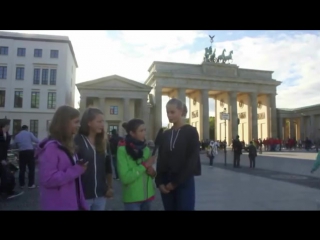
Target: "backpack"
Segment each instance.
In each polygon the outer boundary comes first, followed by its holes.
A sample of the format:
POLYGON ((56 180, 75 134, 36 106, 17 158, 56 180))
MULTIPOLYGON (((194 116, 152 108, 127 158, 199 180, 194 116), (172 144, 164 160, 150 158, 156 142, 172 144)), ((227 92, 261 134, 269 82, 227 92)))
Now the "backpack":
POLYGON ((213 156, 213 149, 211 146, 207 151, 207 157, 209 158, 213 156))

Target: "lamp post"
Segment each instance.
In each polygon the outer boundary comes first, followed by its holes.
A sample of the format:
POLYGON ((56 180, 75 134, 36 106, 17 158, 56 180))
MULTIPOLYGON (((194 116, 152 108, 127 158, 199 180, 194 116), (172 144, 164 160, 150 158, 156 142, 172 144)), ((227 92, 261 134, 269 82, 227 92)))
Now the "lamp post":
POLYGON ((226 167, 226 154, 227 156, 226 147, 227 144, 226 139, 226 122, 228 115, 226 113, 226 108, 224 108, 224 121, 225 125, 224 123, 225 127, 225 137, 224 152, 224 164, 226 167))

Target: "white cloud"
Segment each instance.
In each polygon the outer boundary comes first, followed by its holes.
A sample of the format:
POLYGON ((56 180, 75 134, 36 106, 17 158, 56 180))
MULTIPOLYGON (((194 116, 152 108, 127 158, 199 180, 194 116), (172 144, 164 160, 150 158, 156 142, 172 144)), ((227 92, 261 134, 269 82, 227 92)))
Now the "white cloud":
MULTIPOLYGON (((191 51, 192 47, 198 38, 205 38, 202 48, 208 47, 208 35, 200 31, 122 31, 118 32, 110 31, 17 31, 29 33, 60 35, 67 35, 72 42, 79 65, 77 72, 77 83, 109 75, 116 74, 138 81, 143 82, 148 76, 148 69, 153 61, 163 61, 199 64, 203 56, 203 51, 191 51)), ((243 68, 270 70, 274 71, 273 78, 284 82, 278 89, 277 106, 291 108, 320 103, 319 85, 320 67, 320 35, 297 33, 293 35, 289 35, 284 32, 273 32, 273 37, 269 34, 258 37, 245 37, 239 40, 214 43, 219 55, 225 47, 226 51, 234 50, 234 63, 243 68)), ((209 111, 213 113, 213 103, 209 111)), ((163 122, 166 119, 164 110, 163 122)), ((200 40, 197 44, 202 44, 200 40)))

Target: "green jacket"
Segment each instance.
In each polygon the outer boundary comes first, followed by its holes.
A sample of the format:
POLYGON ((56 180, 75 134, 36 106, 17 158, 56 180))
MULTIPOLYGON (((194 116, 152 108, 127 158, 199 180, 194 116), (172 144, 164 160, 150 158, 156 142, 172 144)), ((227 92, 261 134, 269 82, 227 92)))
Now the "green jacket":
POLYGON ((126 203, 139 202, 144 201, 150 198, 155 195, 155 187, 154 183, 153 178, 147 175, 145 167, 141 163, 147 160, 151 157, 151 153, 149 148, 145 147, 143 151, 143 158, 137 161, 133 160, 131 156, 128 155, 126 151, 125 146, 119 146, 117 152, 117 168, 120 179, 122 184, 122 188, 123 202, 126 203))

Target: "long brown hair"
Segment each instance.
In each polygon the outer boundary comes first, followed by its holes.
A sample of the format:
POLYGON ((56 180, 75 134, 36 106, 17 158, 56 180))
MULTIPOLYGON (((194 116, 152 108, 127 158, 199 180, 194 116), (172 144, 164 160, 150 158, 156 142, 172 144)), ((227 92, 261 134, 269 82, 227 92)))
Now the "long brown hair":
MULTIPOLYGON (((87 108, 83 114, 81 119, 79 133, 85 136, 88 136, 90 131, 89 126, 88 124, 95 119, 97 115, 104 115, 100 109, 96 108, 87 108)), ((100 133, 96 134, 95 141, 95 147, 98 152, 103 153, 106 151, 106 142, 104 134, 104 130, 100 133)))
POLYGON ((50 124, 49 131, 49 137, 54 139, 60 142, 64 147, 68 149, 69 153, 73 155, 75 152, 75 148, 73 136, 69 134, 69 125, 70 121, 78 117, 80 117, 80 112, 76 109, 70 106, 64 105, 66 106, 60 106, 56 111, 50 124))

